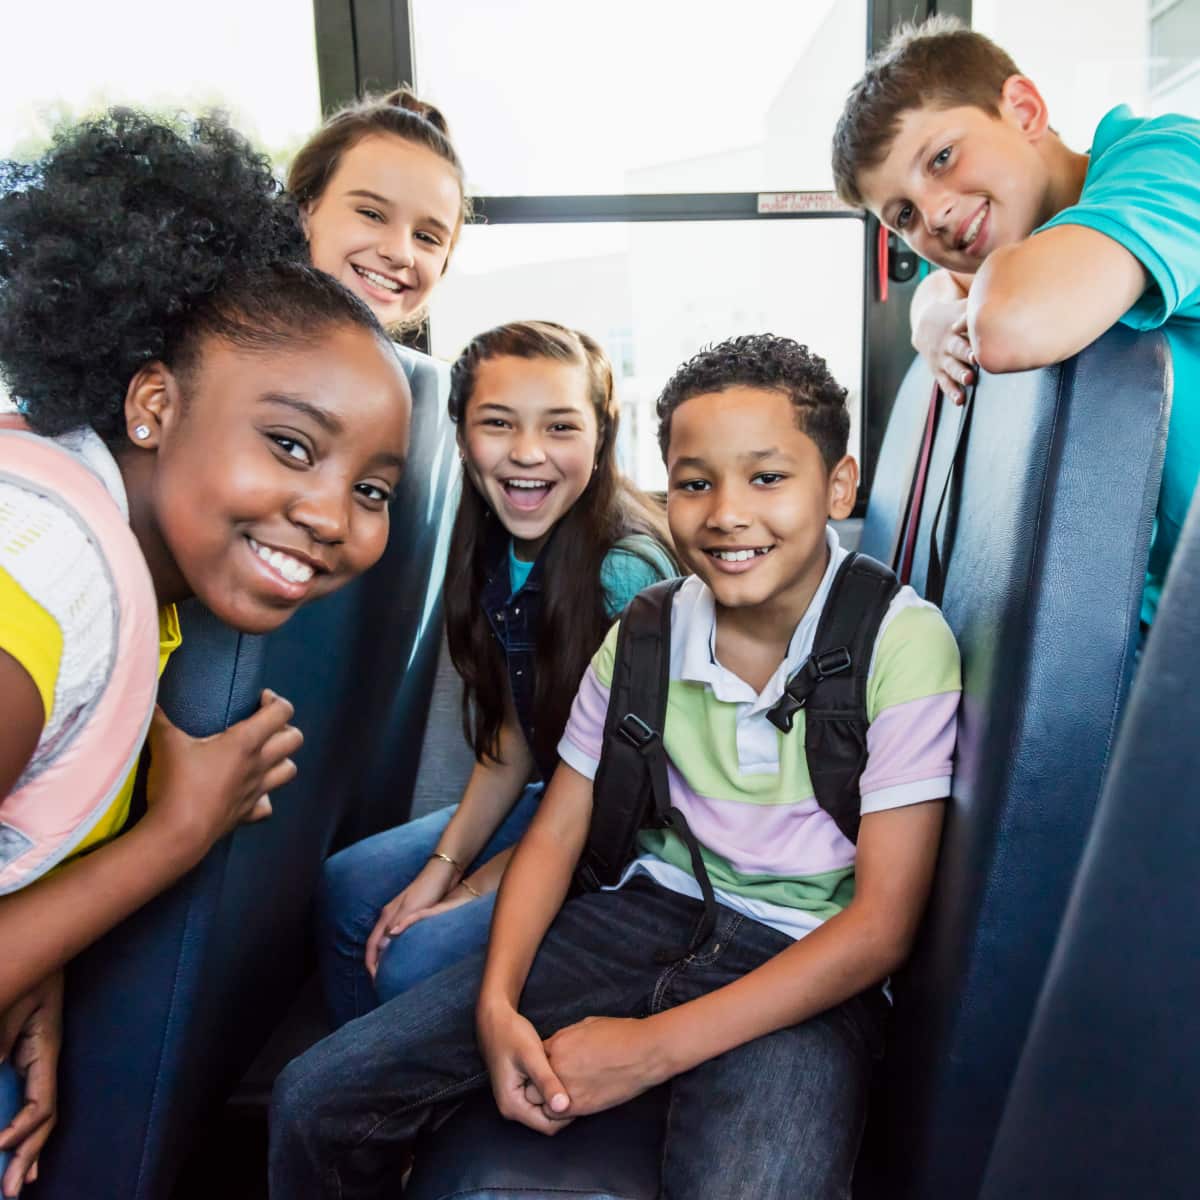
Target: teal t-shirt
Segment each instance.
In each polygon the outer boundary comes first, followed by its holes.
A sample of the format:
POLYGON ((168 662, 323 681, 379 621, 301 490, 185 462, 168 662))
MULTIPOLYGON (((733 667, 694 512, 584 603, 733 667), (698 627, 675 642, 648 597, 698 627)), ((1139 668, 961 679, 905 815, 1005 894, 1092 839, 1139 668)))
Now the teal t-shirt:
POLYGON ((511 596, 515 596, 525 585, 534 565, 534 561, 521 560, 516 557, 514 545, 510 538, 508 548, 508 555, 511 596))
POLYGON ((1145 292, 1120 321, 1135 330, 1164 329, 1173 358, 1173 398, 1162 484, 1143 599, 1142 620, 1152 623, 1165 575, 1200 475, 1200 120, 1176 114, 1139 119, 1124 105, 1111 110, 1097 126, 1080 201, 1060 212, 1041 229, 1067 224, 1087 226, 1119 243, 1142 263, 1151 281, 1145 292))
MULTIPOLYGON (((601 565, 600 580, 605 596, 605 605, 608 616, 615 619, 639 591, 663 579, 671 578, 678 573, 663 547, 649 535, 635 534, 621 539, 606 556, 601 565)), ((515 595, 526 583, 534 564, 517 558, 510 538, 508 553, 511 594, 515 595)))

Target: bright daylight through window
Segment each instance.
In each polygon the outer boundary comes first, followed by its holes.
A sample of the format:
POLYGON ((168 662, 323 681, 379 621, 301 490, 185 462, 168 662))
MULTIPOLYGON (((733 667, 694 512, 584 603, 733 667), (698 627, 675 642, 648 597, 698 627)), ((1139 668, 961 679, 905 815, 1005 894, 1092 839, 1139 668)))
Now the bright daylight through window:
MULTIPOLYGON (((727 5, 713 0, 618 0, 600 7, 541 0, 412 0, 417 79, 421 91, 447 112, 476 194, 520 196, 821 190, 830 188, 829 131, 864 60, 866 5, 817 0, 746 0, 733 21, 727 5), (475 32, 468 40, 456 34, 467 25, 475 32)), ((704 344, 740 333, 769 330, 812 343, 851 392, 855 448, 862 373, 862 227, 857 220, 711 221, 492 226, 468 229, 433 310, 433 351, 449 357, 477 330, 511 319, 548 316, 578 325, 604 343, 615 363, 624 413, 623 462, 643 486, 662 486, 663 474, 654 434, 653 399, 672 369, 704 344)))

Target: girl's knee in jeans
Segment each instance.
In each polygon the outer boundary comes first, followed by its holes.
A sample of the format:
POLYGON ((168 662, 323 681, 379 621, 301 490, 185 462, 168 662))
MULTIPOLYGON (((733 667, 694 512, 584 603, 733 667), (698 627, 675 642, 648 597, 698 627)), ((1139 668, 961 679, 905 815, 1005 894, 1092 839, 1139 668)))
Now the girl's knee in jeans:
POLYGON ((444 970, 460 962, 486 945, 495 895, 490 895, 417 922, 389 944, 381 955, 375 985, 377 997, 382 1004, 444 970))
POLYGON ((438 919, 434 917, 418 923, 390 943, 381 954, 375 979, 375 990, 380 1003, 384 1003, 435 974, 455 960, 455 956, 448 954, 443 938, 438 936, 438 919))
POLYGON ((355 883, 357 875, 354 862, 353 847, 349 847, 326 860, 323 866, 315 897, 317 923, 320 930, 341 933, 357 924, 359 905, 355 903, 355 883))

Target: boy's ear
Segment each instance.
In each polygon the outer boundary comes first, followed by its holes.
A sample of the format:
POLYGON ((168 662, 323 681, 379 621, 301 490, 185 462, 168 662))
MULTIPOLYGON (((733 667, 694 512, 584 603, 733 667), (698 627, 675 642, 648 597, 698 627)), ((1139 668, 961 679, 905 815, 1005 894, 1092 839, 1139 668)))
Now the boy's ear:
POLYGON ((134 446, 144 449, 155 449, 160 445, 165 428, 177 417, 182 407, 182 397, 176 377, 163 362, 155 361, 142 366, 130 381, 125 398, 125 422, 128 439, 134 446))
POLYGON ((834 467, 830 473, 828 491, 828 516, 834 520, 843 520, 850 516, 856 503, 859 479, 859 470, 857 462, 852 456, 846 454, 834 467))
POLYGON ((1031 79, 1021 75, 1014 75, 1006 79, 1001 89, 1001 113, 1031 141, 1038 141, 1049 128, 1048 108, 1044 99, 1031 79))

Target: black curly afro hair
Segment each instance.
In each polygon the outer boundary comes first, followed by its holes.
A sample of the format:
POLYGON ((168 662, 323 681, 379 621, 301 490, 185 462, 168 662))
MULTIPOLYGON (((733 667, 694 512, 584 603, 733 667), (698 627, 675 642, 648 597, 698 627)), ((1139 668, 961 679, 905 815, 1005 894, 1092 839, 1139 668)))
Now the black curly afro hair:
POLYGON ((89 424, 111 444, 124 440, 124 401, 129 381, 141 367, 157 359, 182 370, 193 359, 197 339, 208 331, 250 345, 278 344, 286 338, 310 343, 319 326, 347 321, 383 333, 369 310, 334 281, 307 266, 308 251, 293 205, 272 173, 267 159, 218 117, 166 119, 114 108, 96 119, 61 129, 43 158, 30 164, 0 163, 0 369, 18 407, 36 432, 51 435, 89 424))
POLYGON ((705 348, 678 369, 665 386, 657 402, 660 450, 666 461, 673 412, 689 398, 742 386, 773 390, 786 394, 797 408, 798 427, 817 445, 828 471, 846 454, 850 424, 846 402, 847 392, 832 376, 824 359, 792 339, 771 334, 743 335, 705 348))

